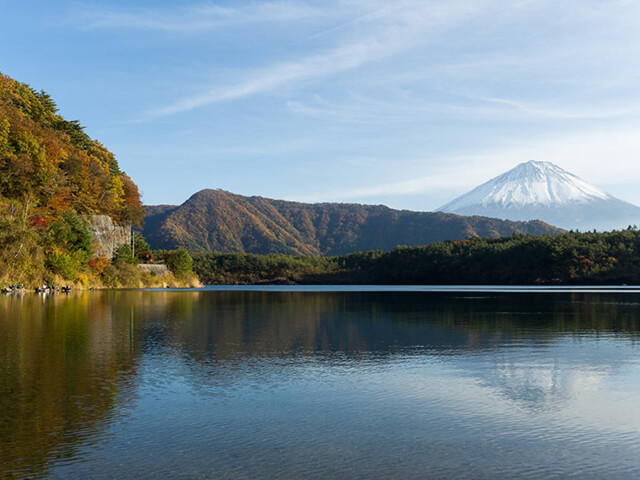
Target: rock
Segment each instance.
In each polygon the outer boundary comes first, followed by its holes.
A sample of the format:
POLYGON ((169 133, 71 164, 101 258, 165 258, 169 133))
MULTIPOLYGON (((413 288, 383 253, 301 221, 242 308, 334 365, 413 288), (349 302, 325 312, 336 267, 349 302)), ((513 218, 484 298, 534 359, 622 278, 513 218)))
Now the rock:
POLYGON ((115 224, 111 218, 107 215, 92 215, 87 217, 89 222, 88 229, 91 235, 94 248, 94 255, 98 256, 104 253, 108 258, 112 258, 115 251, 120 245, 131 243, 131 226, 127 225, 123 226, 115 224))

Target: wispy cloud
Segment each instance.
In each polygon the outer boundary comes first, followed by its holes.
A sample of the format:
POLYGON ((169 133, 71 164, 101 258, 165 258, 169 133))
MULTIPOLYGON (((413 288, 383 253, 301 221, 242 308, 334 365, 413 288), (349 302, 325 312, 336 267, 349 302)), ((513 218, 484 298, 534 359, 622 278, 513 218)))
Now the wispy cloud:
POLYGON ((439 192, 447 190, 456 190, 465 188, 467 184, 459 174, 447 173, 436 174, 394 182, 367 186, 363 186, 346 190, 336 190, 317 192, 306 195, 300 198, 300 200, 315 202, 329 199, 334 201, 355 200, 359 200, 372 197, 401 196, 439 192))
POLYGON ((394 97, 381 100, 360 96, 354 96, 347 101, 337 102, 330 102, 318 96, 311 101, 290 100, 285 103, 289 111, 294 114, 333 122, 380 125, 403 124, 412 124, 447 119, 480 120, 537 121, 544 122, 549 120, 564 121, 586 121, 640 117, 640 99, 627 99, 623 105, 608 104, 600 107, 594 105, 589 108, 579 105, 568 104, 561 102, 553 106, 524 101, 493 97, 472 97, 451 92, 449 96, 458 98, 447 102, 426 101, 410 96, 403 98, 394 97))
MULTIPOLYGON (((638 163, 640 120, 640 0, 228 0, 136 1, 80 0, 65 2, 13 2, 0 32, 8 42, 29 31, 33 40, 2 53, 8 69, 30 73, 24 80, 55 92, 68 115, 84 117, 94 135, 101 131, 128 169, 137 169, 142 183, 158 158, 185 158, 202 184, 207 177, 213 186, 240 185, 248 192, 269 188, 285 193, 317 191, 317 199, 399 199, 425 206, 430 197, 446 200, 524 160, 551 160, 586 179, 607 186, 640 184, 638 163), (136 125, 122 123, 138 116, 136 125)), ((184 195, 194 188, 188 180, 162 179, 159 172, 145 187, 160 199, 166 192, 165 180, 184 195)), ((640 202, 640 189, 629 187, 630 199, 640 202)))
POLYGON ((86 5, 76 9, 71 16, 72 23, 84 29, 110 29, 108 28, 155 30, 171 32, 196 32, 254 23, 288 22, 324 16, 328 14, 329 10, 297 2, 277 2, 251 3, 232 7, 222 6, 210 3, 192 5, 184 7, 164 8, 153 7, 147 8, 134 8, 117 10, 100 8, 86 5))
POLYGON ((220 87, 215 87, 199 95, 186 98, 164 107, 158 108, 148 113, 150 117, 162 116, 187 111, 209 104, 218 102, 238 99, 274 89, 293 82, 326 76, 357 67, 366 62, 384 55, 388 50, 387 46, 375 39, 369 40, 336 48, 323 54, 313 56, 294 62, 278 64, 251 74, 250 78, 231 85, 220 87))
POLYGON ((326 35, 332 33, 363 23, 382 18, 387 16, 395 10, 403 7, 400 1, 396 5, 388 5, 370 12, 368 12, 355 18, 349 20, 320 31, 308 36, 305 40, 316 39, 326 35))
POLYGON ((640 171, 628 167, 634 163, 640 147, 640 122, 613 127, 592 129, 570 133, 561 132, 554 135, 518 137, 502 144, 473 153, 453 152, 447 156, 425 154, 421 173, 407 172, 406 178, 379 182, 338 189, 319 190, 300 197, 303 201, 361 201, 373 198, 398 198, 420 195, 425 197, 424 207, 434 209, 486 181, 523 162, 534 159, 553 162, 583 178, 587 181, 601 187, 616 185, 619 190, 611 192, 624 200, 640 203, 636 186, 640 181, 640 171))
MULTIPOLYGON (((415 0, 402 0, 389 5, 378 2, 361 3, 337 0, 338 10, 352 12, 352 18, 320 31, 308 38, 327 36, 334 42, 334 46, 294 60, 276 62, 267 67, 238 73, 236 82, 214 85, 201 93, 181 99, 148 112, 147 119, 188 111, 208 104, 239 99, 353 70, 378 61, 386 60, 414 48, 424 48, 432 42, 447 38, 446 32, 461 32, 464 25, 469 22, 476 26, 484 21, 510 25, 529 15, 534 16, 551 11, 551 2, 545 0, 513 2, 507 6, 494 0, 451 0, 447 3, 415 0)), ((479 76, 486 80, 492 72, 498 71, 498 79, 513 74, 523 77, 543 71, 547 82, 582 81, 584 70, 592 68, 587 51, 602 57, 610 54, 607 48, 574 47, 568 49, 559 45, 552 49, 547 45, 536 45, 532 51, 521 52, 517 55, 495 52, 492 61, 487 62, 485 58, 472 58, 460 63, 431 59, 422 74, 442 81, 454 74, 464 83, 479 76), (574 71, 563 71, 559 66, 566 64, 569 59, 575 67, 574 71), (548 76, 558 70, 554 78, 548 76)), ((501 99, 490 94, 476 95, 476 103, 492 103, 502 108, 489 108, 485 105, 431 105, 426 108, 450 114, 525 115, 535 118, 561 118, 604 117, 602 112, 582 112, 539 107, 521 101, 501 99)), ((414 71, 397 73, 391 69, 388 75, 377 76, 374 82, 379 82, 387 76, 392 77, 419 78, 414 71)), ((593 8, 575 5, 577 17, 593 19, 593 8)), ((309 106, 293 100, 287 104, 292 111, 312 113, 309 106)), ((607 115, 614 117, 635 114, 628 107, 608 111, 607 115)), ((438 51, 428 53, 437 59, 438 51)), ((607 21, 614 25, 617 17, 607 21)))
POLYGON ((524 118, 533 118, 557 120, 586 120, 618 118, 640 116, 640 102, 627 99, 624 106, 612 106, 608 105, 603 108, 585 108, 581 106, 568 106, 557 108, 535 104, 533 103, 503 98, 491 97, 478 97, 477 100, 507 107, 507 110, 518 114, 524 118))
POLYGON ((482 105, 474 106, 452 103, 446 103, 423 101, 417 98, 390 98, 382 100, 361 96, 355 96, 344 102, 329 102, 317 96, 311 102, 293 101, 287 101, 286 106, 291 113, 333 122, 380 125, 404 124, 435 120, 447 117, 463 117, 467 119, 474 117, 498 116, 503 109, 482 105))
POLYGON ((458 25, 478 12, 488 1, 452 1, 444 5, 430 2, 424 3, 412 0, 401 2, 394 8, 377 10, 375 15, 360 17, 372 23, 364 34, 357 35, 355 40, 350 38, 325 51, 290 62, 277 63, 267 68, 250 73, 248 77, 233 84, 224 86, 215 86, 202 94, 186 98, 171 104, 149 112, 149 118, 173 114, 190 110, 213 103, 238 99, 265 92, 297 82, 321 78, 354 69, 369 63, 387 58, 434 37, 445 29, 458 25))

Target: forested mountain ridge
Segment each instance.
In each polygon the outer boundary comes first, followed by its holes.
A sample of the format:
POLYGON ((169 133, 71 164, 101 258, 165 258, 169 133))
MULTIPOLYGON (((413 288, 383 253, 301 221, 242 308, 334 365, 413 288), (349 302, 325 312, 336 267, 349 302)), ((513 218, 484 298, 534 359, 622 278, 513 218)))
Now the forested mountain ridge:
POLYGON ((220 190, 207 189, 196 193, 180 206, 148 206, 143 234, 153 248, 170 248, 183 247, 196 252, 284 253, 310 255, 337 255, 373 249, 390 250, 399 245, 419 245, 478 236, 483 237, 499 237, 515 233, 554 234, 562 231, 541 221, 519 222, 499 220, 485 217, 466 217, 452 214, 396 210, 380 205, 329 203, 310 204, 271 199, 257 196, 247 197, 220 190))

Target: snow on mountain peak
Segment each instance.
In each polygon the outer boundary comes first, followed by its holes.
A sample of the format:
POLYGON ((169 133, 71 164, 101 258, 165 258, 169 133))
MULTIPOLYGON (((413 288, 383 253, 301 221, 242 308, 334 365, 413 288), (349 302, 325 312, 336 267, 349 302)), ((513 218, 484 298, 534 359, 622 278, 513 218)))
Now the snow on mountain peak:
POLYGON ((528 206, 558 206, 570 204, 581 204, 596 200, 606 200, 612 198, 609 194, 566 171, 552 163, 532 160, 518 165, 511 170, 483 184, 466 194, 459 197, 437 210, 445 212, 454 212, 474 206, 481 207, 518 208, 528 206))
POLYGON ((483 184, 440 208, 439 211, 464 215, 474 215, 513 220, 543 220, 553 225, 568 229, 593 230, 606 230, 626 228, 630 225, 640 225, 640 207, 616 198, 576 176, 549 162, 531 161, 521 164, 509 171, 483 184))

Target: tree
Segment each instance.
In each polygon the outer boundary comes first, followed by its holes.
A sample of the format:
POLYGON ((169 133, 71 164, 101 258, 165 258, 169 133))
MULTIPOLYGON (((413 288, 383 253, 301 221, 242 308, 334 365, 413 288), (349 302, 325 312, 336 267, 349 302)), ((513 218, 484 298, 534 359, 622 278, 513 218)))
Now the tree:
POLYGON ((149 245, 144 238, 141 233, 137 232, 133 233, 134 248, 134 252, 136 257, 141 261, 150 261, 153 257, 151 249, 149 245))
POLYGON ((193 259, 186 249, 182 248, 175 251, 169 252, 166 258, 166 262, 168 267, 175 276, 180 278, 193 273, 193 259))
POLYGON ((69 253, 82 252, 86 257, 87 262, 92 253, 92 243, 90 234, 87 228, 86 221, 73 210, 69 210, 49 225, 48 232, 48 237, 51 245, 59 248, 69 253))
POLYGON ((124 194, 123 199, 124 205, 120 213, 120 219, 123 221, 130 222, 134 225, 139 227, 142 225, 145 214, 144 208, 141 203, 140 196, 137 185, 133 182, 129 176, 123 173, 119 176, 122 183, 124 194))
POLYGON ((115 156, 97 141, 90 138, 78 121, 65 120, 58 112, 54 100, 45 92, 35 90, 0 73, 0 230, 0 282, 7 278, 38 283, 50 273, 57 273, 71 280, 86 267, 91 255, 91 239, 83 219, 85 215, 104 214, 121 224, 141 224, 144 212, 137 185, 121 171, 115 156))
POLYGON ((124 264, 122 263, 130 264, 134 264, 134 265, 138 263, 138 259, 134 256, 130 245, 126 244, 121 244, 115 251, 112 260, 112 264, 124 264))

